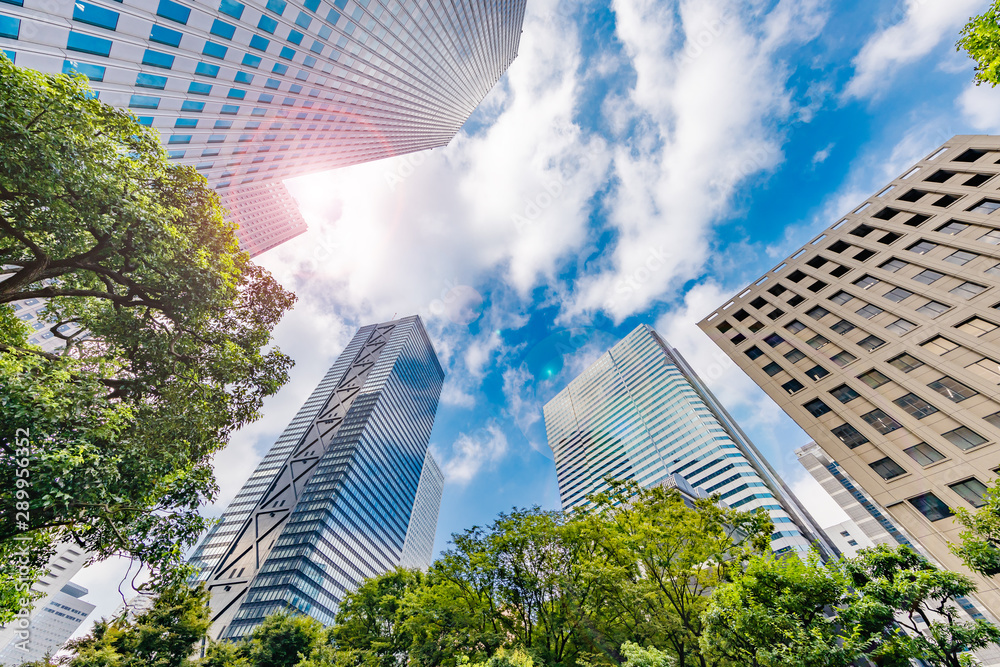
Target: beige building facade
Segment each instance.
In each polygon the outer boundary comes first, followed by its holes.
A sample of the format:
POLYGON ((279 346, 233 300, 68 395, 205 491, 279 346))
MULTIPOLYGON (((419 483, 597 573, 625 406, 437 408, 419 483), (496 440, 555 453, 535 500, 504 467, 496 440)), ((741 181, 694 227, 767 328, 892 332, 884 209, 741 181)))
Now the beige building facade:
MULTIPOLYGON (((956 136, 699 323, 700 327, 779 404, 891 519, 938 561, 950 569, 965 571, 960 561, 949 552, 948 543, 960 540, 950 507, 978 507, 1000 467, 1000 179, 1000 136, 956 136)), ((1000 615, 1000 581, 978 578, 980 600, 995 617, 1000 615)))

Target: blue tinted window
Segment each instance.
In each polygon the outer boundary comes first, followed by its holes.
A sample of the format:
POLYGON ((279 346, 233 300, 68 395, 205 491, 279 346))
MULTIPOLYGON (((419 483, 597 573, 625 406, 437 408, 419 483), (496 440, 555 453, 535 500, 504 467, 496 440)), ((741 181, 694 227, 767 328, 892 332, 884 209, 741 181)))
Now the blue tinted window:
POLYGON ((204 110, 205 104, 204 102, 191 101, 189 100, 183 102, 181 107, 182 111, 186 111, 201 112, 204 110))
POLYGON ((334 0, 334 6, 342 10, 346 7, 347 1, 348 0, 334 0))
POLYGON ((279 53, 279 57, 289 60, 293 60, 296 53, 295 51, 289 47, 283 47, 279 53))
POLYGON ((327 39, 331 35, 332 31, 330 27, 325 25, 322 25, 319 30, 318 35, 323 39, 327 39))
POLYGON ((300 45, 304 36, 300 31, 291 30, 286 40, 297 45, 300 45))
MULTIPOLYGON (((251 121, 246 123, 246 129, 258 129, 260 126, 260 121, 251 121)), ((263 109, 259 110, 263 112, 263 109)))
POLYGON ((147 49, 144 54, 142 62, 143 64, 161 68, 170 69, 174 61, 174 56, 149 49, 147 49))
POLYGON ((198 123, 198 119, 186 118, 177 118, 174 127, 177 128, 196 128, 198 123))
POLYGON ((253 135, 249 134, 242 134, 238 139, 238 141, 243 142, 247 142, 252 140, 253 139, 253 135))
POLYGON ((282 15, 286 7, 286 2, 283 0, 267 0, 266 4, 266 8, 271 11, 278 15, 282 15))
MULTIPOLYGON (((232 127, 233 121, 227 120, 216 120, 213 128, 220 129, 228 129, 232 127)), ((217 136, 216 134, 212 136, 217 136)))
POLYGON ((272 72, 280 75, 284 75, 287 72, 288 68, 285 64, 275 63, 272 68, 272 72))
POLYGON ((340 18, 340 13, 334 9, 331 9, 328 13, 326 20, 332 25, 336 25, 337 22, 340 18))
POLYGON ((157 15, 184 24, 186 24, 190 15, 190 9, 182 5, 171 0, 160 0, 157 11, 157 15))
POLYGON ((302 86, 298 84, 294 84, 289 87, 289 92, 297 94, 297 93, 301 92, 302 88, 302 86))
POLYGON ((7 49, 3 49, 2 53, 13 63, 17 62, 16 61, 16 52, 12 50, 7 49))
POLYGON ((251 39, 250 43, 250 47, 262 51, 266 51, 269 45, 269 40, 258 35, 254 35, 251 39))
POLYGON ((159 97, 140 95, 133 94, 130 99, 130 108, 138 108, 157 109, 160 101, 159 97))
POLYGON ((167 152, 168 159, 179 159, 185 156, 186 151, 182 150, 171 150, 167 152))
POLYGON ((188 89, 188 93, 192 94, 203 95, 209 95, 212 89, 212 85, 198 82, 191 82, 188 89))
POLYGON ((308 29, 311 23, 311 17, 303 11, 300 11, 298 16, 295 21, 296 24, 305 29, 308 29))
POLYGON ((206 163, 199 163, 196 167, 197 170, 207 170, 211 169, 214 165, 214 163, 212 162, 208 162, 206 163))
POLYGON ((202 151, 202 157, 214 156, 218 156, 220 153, 220 149, 216 148, 208 148, 202 151))
POLYGON ((299 70, 296 74, 296 78, 297 80, 306 81, 308 78, 309 73, 303 70, 299 70))
POLYGON ((228 15, 236 19, 240 19, 245 8, 244 4, 234 1, 236 0, 221 0, 221 3, 219 7, 219 11, 228 15))
POLYGON ((316 58, 311 56, 306 56, 303 61, 303 65, 308 68, 312 68, 317 62, 316 58))
POLYGON ((322 53, 324 46, 319 40, 313 40, 313 44, 311 45, 310 50, 315 53, 320 54, 322 53))
POLYGON ((242 61, 243 65, 255 68, 259 67, 262 59, 257 56, 249 54, 244 54, 242 61))
POLYGON ((221 114, 234 115, 238 114, 240 106, 236 105, 226 104, 222 106, 221 110, 221 114))
POLYGON ((216 78, 220 69, 218 65, 213 65, 202 62, 198 62, 195 73, 201 75, 216 78))
MULTIPOLYGON (((17 6, 23 6, 23 0, 0 0, 0 1, 17 6)), ((9 53, 15 53, 4 50, 5 55, 9 53)), ((11 57, 8 55, 9 59, 11 57)))
POLYGON ((253 75, 243 72, 237 72, 235 77, 235 81, 239 83, 251 84, 253 80, 253 75))
POLYGON ((167 77, 143 73, 138 73, 136 81, 136 87, 152 88, 162 90, 164 89, 167 81, 167 77))
POLYGON ((98 82, 103 81, 106 71, 105 67, 80 62, 71 60, 64 60, 63 73, 68 74, 78 73, 87 76, 89 80, 98 82))
POLYGON ((80 0, 76 0, 74 4, 73 20, 115 31, 119 17, 119 13, 80 0))
POLYGON ((175 47, 179 46, 182 36, 181 32, 157 25, 153 25, 151 29, 150 38, 151 41, 169 45, 175 47))
POLYGON ((231 88, 227 96, 230 98, 239 99, 244 99, 246 94, 245 90, 235 88, 231 88))
POLYGON ((264 108, 257 107, 252 110, 251 115, 254 116, 262 116, 266 115, 266 109, 264 108))
POLYGON ((169 137, 168 144, 189 144, 192 138, 192 135, 173 135, 169 137))
POLYGON ((280 80, 270 78, 265 81, 265 87, 271 89, 278 89, 280 86, 280 80))
POLYGON ((224 59, 229 48, 224 46, 207 40, 203 50, 203 55, 220 59, 224 59))
POLYGON ((294 106, 295 100, 294 98, 290 97, 285 97, 282 103, 283 106, 294 106))
POLYGON ((305 0, 304 5, 309 11, 315 12, 319 5, 319 0, 305 0))
POLYGON ((153 117, 143 116, 138 117, 138 121, 141 125, 148 126, 152 126, 153 121, 153 117))
MULTIPOLYGON (((72 31, 68 35, 67 49, 107 57, 110 53, 113 41, 72 31)), ((17 26, 19 26, 19 20, 13 18, 14 24, 14 34, 12 38, 16 39, 17 26)), ((3 36, 11 37, 11 35, 5 33, 9 30, 9 24, 4 25, 3 36)))
POLYGON ((273 98, 273 95, 267 94, 259 94, 258 102, 268 104, 272 102, 273 98))
POLYGON ((258 29, 262 30, 271 34, 273 34, 277 26, 277 21, 269 16, 262 15, 257 25, 258 29))
POLYGON ((235 32, 235 26, 215 18, 210 33, 231 40, 235 32))

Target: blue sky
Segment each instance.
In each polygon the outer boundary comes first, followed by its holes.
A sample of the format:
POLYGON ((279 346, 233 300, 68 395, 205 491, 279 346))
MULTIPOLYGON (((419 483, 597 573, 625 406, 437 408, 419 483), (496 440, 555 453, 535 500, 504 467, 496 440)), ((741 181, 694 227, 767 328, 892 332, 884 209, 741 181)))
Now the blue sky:
MULTIPOLYGON (((824 526, 842 520, 838 510, 798 464, 792 452, 809 438, 697 329, 695 322, 955 134, 1000 133, 1000 91, 971 85, 971 63, 953 48, 961 25, 988 2, 972 0, 738 2, 734 0, 641 0, 583 1, 530 0, 518 60, 448 148, 289 181, 311 231, 259 258, 301 300, 276 330, 276 343, 298 361, 289 384, 265 405, 265 418, 240 432, 217 460, 222 496, 206 513, 219 514, 360 324, 416 313, 423 317, 448 376, 431 443, 447 476, 435 548, 444 549, 451 533, 491 519, 511 506, 559 507, 555 473, 542 422, 542 405, 607 348, 640 323, 651 324, 684 354, 824 526)), ((92 588, 98 616, 113 611, 123 567, 113 562, 89 568, 77 579, 92 588)))

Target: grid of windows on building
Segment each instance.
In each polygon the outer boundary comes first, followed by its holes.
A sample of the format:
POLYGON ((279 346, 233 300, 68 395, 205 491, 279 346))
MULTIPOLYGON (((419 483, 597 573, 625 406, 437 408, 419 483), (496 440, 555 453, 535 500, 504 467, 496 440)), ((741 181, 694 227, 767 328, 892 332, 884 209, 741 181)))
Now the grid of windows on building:
MULTIPOLYGON (((1000 137, 958 136, 927 157, 703 320, 698 325, 791 416, 840 467, 943 565, 958 570, 962 564, 942 545, 960 540, 950 507, 980 507, 985 488, 994 481, 1000 455, 1000 295, 997 277, 1000 273, 1000 137)), ((995 615, 1000 613, 1000 594, 996 582, 982 581, 983 603, 995 615)))
POLYGON ((746 511, 759 510, 768 512, 775 524, 771 543, 775 551, 808 551, 812 539, 830 547, 825 537, 788 489, 783 486, 766 462, 677 351, 667 345, 652 329, 642 324, 607 352, 543 407, 548 442, 553 451, 563 509, 587 507, 589 496, 607 489, 606 479, 633 480, 647 489, 676 474, 704 493, 717 493, 728 506, 746 511))
POLYGON ((276 216, 286 198, 281 188, 258 189, 259 184, 446 145, 516 57, 527 0, 217 0, 203 5, 185 0, 80 0, 76 2, 7 0, 0 12, 0 49, 18 65, 50 73, 85 74, 100 100, 133 111, 142 123, 160 131, 170 160, 195 167, 232 207, 246 194, 269 212, 244 210, 236 218, 246 250, 259 253, 302 232, 301 215, 276 216))
POLYGON ((212 637, 239 638, 252 631, 270 613, 291 607, 326 624, 332 623, 343 595, 364 580, 398 566, 427 567, 431 561, 444 477, 427 449, 444 375, 419 317, 409 317, 361 328, 340 356, 191 558, 212 595, 212 637))

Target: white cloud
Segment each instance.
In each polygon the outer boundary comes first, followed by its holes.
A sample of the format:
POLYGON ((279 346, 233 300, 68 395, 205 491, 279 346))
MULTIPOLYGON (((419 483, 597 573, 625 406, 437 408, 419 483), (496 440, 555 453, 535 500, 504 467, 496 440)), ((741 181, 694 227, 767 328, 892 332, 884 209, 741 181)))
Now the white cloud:
POLYGON ((960 96, 958 105, 964 117, 974 128, 985 133, 1000 133, 1000 88, 995 88, 985 85, 976 86, 972 83, 960 96))
POLYGON ((972 16, 984 10, 986 3, 982 0, 907 0, 904 14, 899 21, 877 32, 869 38, 853 61, 855 73, 846 90, 846 94, 851 97, 875 97, 888 88, 885 81, 902 67, 917 61, 928 54, 944 39, 957 41, 959 28, 972 16))
POLYGON ((767 12, 768 3, 743 3, 727 0, 684 0, 677 4, 646 0, 616 0, 617 33, 636 71, 636 83, 624 98, 606 102, 618 107, 614 127, 639 128, 615 149, 614 172, 617 188, 609 203, 608 219, 617 237, 600 270, 580 279, 565 309, 567 318, 602 309, 617 321, 645 309, 682 281, 698 274, 706 259, 710 225, 728 210, 732 196, 745 178, 770 170, 782 160, 780 137, 773 128, 774 120, 791 117, 796 110, 786 87, 789 71, 776 52, 791 41, 810 39, 825 21, 815 2, 782 2, 767 12))
POLYGON ((816 165, 820 164, 826 161, 829 157, 835 145, 834 143, 830 143, 825 147, 815 153, 812 159, 812 163, 816 165))
POLYGON ((436 459, 445 461, 441 466, 446 482, 461 485, 468 484, 482 469, 491 467, 506 455, 508 448, 507 438, 496 421, 492 421, 484 427, 471 434, 461 433, 453 444, 450 452, 443 452, 437 447, 435 453, 436 459))

